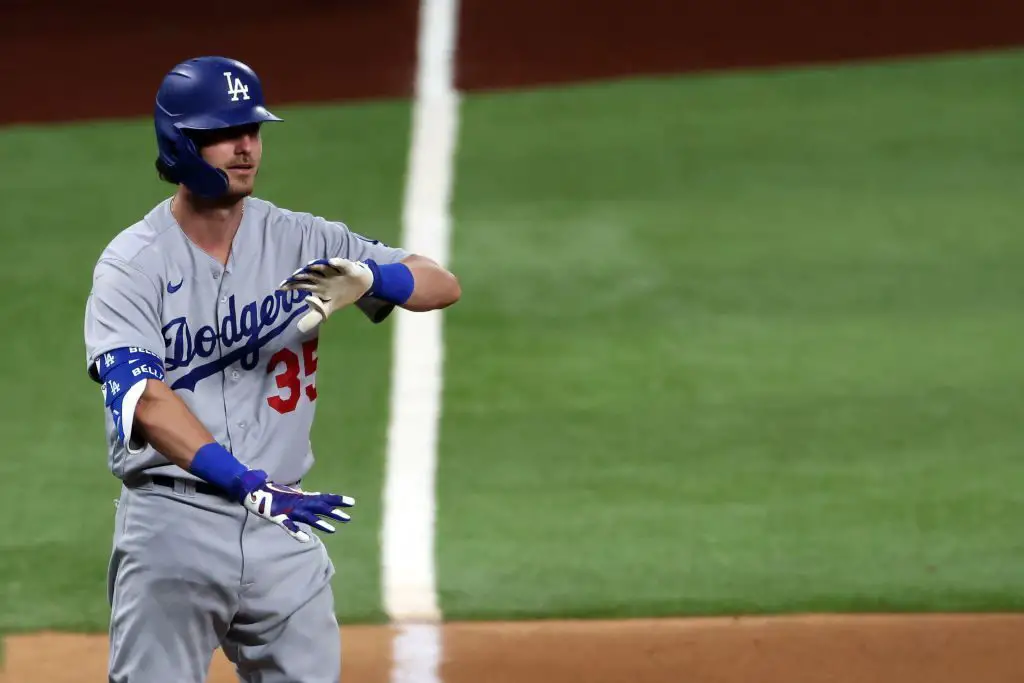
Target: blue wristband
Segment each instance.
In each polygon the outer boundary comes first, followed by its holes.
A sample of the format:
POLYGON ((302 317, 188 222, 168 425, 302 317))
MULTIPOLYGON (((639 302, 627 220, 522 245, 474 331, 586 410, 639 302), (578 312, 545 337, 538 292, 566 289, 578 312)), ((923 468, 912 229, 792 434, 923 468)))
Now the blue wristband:
POLYGON ((366 296, 371 296, 398 305, 404 304, 413 293, 415 282, 411 270, 402 262, 380 265, 372 260, 363 261, 373 271, 374 281, 366 296))
POLYGON ((251 490, 258 487, 267 476, 263 475, 259 482, 250 477, 242 477, 251 471, 241 463, 224 447, 220 443, 213 442, 203 446, 196 452, 189 469, 191 473, 227 492, 232 498, 240 502, 251 490))

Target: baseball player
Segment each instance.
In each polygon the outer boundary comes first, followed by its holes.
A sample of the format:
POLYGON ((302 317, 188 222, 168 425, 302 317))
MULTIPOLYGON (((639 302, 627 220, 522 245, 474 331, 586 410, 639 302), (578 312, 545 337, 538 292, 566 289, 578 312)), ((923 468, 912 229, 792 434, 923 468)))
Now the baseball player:
POLYGON ((282 121, 266 108, 260 79, 245 63, 222 57, 201 57, 178 64, 164 78, 156 95, 155 118, 159 177, 177 186, 176 192, 110 241, 97 260, 85 309, 84 336, 88 373, 102 388, 110 471, 121 480, 108 574, 108 598, 111 605, 109 679, 112 683, 201 683, 218 645, 235 665, 241 681, 268 683, 336 683, 340 678, 340 643, 330 581, 335 569, 316 531, 334 533, 332 522, 348 523, 352 497, 303 490, 299 485, 314 461, 309 437, 317 400, 318 334, 332 313, 352 304, 378 324, 397 306, 416 312, 445 308, 460 299, 456 277, 432 260, 359 235, 340 222, 279 207, 253 196, 262 153, 261 124, 282 121))

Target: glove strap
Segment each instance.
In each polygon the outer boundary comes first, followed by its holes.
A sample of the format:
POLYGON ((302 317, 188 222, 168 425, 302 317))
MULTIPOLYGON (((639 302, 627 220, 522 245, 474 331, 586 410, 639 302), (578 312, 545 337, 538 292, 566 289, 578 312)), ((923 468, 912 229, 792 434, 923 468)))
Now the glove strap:
POLYGON ((260 486, 267 478, 266 473, 258 470, 251 470, 241 463, 221 444, 213 442, 201 447, 196 453, 189 467, 191 473, 227 492, 234 499, 241 502, 247 494, 260 486))
POLYGON ((374 278, 373 283, 365 296, 377 298, 396 305, 404 304, 412 295, 415 285, 414 277, 408 266, 400 262, 380 265, 369 259, 363 262, 372 270, 374 278))

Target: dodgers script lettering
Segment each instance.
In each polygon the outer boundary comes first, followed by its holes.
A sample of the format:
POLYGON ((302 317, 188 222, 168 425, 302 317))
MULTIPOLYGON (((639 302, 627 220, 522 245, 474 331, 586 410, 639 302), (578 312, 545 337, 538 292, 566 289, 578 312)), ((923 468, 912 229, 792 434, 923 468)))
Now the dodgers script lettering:
POLYGON ((229 297, 226 314, 222 317, 217 328, 206 324, 193 331, 186 316, 177 317, 166 324, 162 329, 165 346, 165 368, 167 372, 186 367, 192 369, 173 383, 172 388, 192 390, 200 380, 212 375, 238 361, 244 370, 253 370, 259 363, 261 348, 284 332, 293 320, 309 308, 303 302, 307 293, 300 291, 289 292, 277 291, 259 301, 252 301, 238 307, 234 296, 229 297), (214 360, 196 365, 193 363, 212 357, 219 346, 232 350, 214 360))

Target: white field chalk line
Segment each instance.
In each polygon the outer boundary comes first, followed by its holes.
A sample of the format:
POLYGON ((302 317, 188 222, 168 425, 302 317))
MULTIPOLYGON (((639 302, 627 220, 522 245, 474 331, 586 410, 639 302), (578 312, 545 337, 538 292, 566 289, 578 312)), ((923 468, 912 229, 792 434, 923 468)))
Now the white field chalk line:
MULTIPOLYGON (((397 308, 394 314, 393 358, 381 537, 383 608, 399 630, 393 642, 393 665, 391 679, 394 683, 438 683, 442 652, 441 613, 438 602, 435 569, 435 475, 443 377, 442 310, 415 314, 397 308)), ((422 253, 447 266, 450 248, 450 204, 454 155, 457 142, 459 97, 454 88, 453 68, 458 14, 457 0, 420 0, 417 75, 411 139, 403 211, 403 230, 400 244, 409 251, 422 253)))

